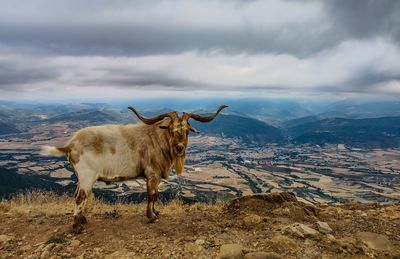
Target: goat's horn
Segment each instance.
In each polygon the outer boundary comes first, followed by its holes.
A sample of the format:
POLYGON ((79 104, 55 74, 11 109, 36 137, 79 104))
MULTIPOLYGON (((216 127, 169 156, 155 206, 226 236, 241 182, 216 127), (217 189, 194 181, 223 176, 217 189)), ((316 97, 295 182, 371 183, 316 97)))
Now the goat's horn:
POLYGON ((187 114, 189 115, 189 118, 191 118, 197 121, 204 122, 209 122, 213 120, 220 112, 223 109, 229 107, 226 105, 221 105, 217 110, 217 111, 212 114, 208 116, 204 116, 196 114, 191 113, 187 114))
POLYGON ((131 111, 135 113, 138 118, 143 122, 148 125, 151 125, 155 123, 160 121, 166 117, 172 117, 171 113, 166 113, 150 118, 145 118, 140 115, 136 110, 136 109, 132 107, 128 107, 131 111))

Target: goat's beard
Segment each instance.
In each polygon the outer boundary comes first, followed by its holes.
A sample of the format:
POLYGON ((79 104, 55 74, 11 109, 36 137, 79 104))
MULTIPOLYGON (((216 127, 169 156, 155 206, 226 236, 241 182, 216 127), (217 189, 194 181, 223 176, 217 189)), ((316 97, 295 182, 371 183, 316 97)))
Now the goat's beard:
POLYGON ((177 175, 181 175, 183 171, 184 167, 184 164, 185 156, 182 156, 178 157, 178 156, 174 158, 173 162, 175 170, 177 175))

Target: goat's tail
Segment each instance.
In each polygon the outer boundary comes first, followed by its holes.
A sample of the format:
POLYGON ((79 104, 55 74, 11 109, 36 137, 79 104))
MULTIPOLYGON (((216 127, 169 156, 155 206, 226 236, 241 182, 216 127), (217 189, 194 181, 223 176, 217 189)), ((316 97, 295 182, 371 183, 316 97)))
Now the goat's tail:
POLYGON ((66 147, 60 147, 62 148, 51 146, 43 146, 40 151, 40 155, 45 156, 52 156, 59 157, 67 154, 68 152, 68 148, 66 147))

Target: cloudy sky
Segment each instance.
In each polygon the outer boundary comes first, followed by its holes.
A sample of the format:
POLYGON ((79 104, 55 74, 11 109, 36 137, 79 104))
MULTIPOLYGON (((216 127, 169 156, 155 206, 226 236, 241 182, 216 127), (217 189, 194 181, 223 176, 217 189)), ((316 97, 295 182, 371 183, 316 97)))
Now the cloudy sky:
POLYGON ((200 1, 184 0, 180 1, 124 0, 1 0, 0 5, 0 99, 120 98, 150 96, 260 96, 303 97, 400 96, 400 1, 396 0, 301 0, 269 0, 259 1, 241 0, 200 1))

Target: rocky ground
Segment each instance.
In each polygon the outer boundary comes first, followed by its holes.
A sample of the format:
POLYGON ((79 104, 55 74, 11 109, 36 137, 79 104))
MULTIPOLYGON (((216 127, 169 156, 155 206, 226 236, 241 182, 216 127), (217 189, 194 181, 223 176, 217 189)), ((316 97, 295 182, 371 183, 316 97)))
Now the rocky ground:
POLYGON ((145 204, 109 204, 93 199, 88 214, 88 222, 83 233, 76 235, 71 232, 73 200, 68 197, 58 197, 50 194, 35 193, 20 196, 10 201, 0 202, 0 258, 70 258, 74 257, 87 258, 400 258, 400 205, 359 204, 327 205, 312 205, 300 202, 291 193, 268 194, 248 196, 222 204, 203 204, 185 205, 177 201, 159 206, 162 216, 156 223, 148 224, 145 215, 145 204))

